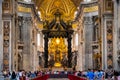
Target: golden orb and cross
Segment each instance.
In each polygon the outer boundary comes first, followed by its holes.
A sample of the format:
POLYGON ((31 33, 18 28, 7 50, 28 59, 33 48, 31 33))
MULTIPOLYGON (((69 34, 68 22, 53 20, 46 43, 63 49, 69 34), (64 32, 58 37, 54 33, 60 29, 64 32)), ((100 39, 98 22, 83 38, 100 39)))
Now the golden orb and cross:
POLYGON ((54 56, 54 60, 55 62, 54 67, 61 67, 62 66, 61 61, 63 59, 63 55, 67 54, 67 45, 65 43, 65 39, 61 37, 59 38, 51 38, 50 41, 48 49, 49 55, 53 55, 54 56))

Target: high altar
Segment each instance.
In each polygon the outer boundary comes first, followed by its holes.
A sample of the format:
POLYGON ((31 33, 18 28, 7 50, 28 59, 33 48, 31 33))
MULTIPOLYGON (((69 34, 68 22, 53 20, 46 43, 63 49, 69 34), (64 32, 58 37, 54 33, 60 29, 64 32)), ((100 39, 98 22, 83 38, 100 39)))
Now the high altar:
POLYGON ((64 66, 66 66, 70 68, 72 67, 72 62, 71 64, 72 56, 71 45, 72 35, 74 31, 72 28, 71 22, 67 22, 67 23, 62 20, 61 15, 62 15, 60 11, 58 9, 54 15, 55 16, 53 20, 50 22, 46 21, 44 24, 44 26, 42 32, 44 35, 44 58, 45 64, 44 62, 44 67, 47 68, 51 66, 52 67, 54 63, 54 66, 59 67, 61 66, 61 60, 63 63, 62 62, 62 67, 64 64, 68 64, 64 66), (63 57, 62 59, 63 53, 66 54, 64 53, 68 53, 64 56, 66 56, 68 57, 64 59, 63 57), (64 39, 66 39, 67 43, 67 45, 66 47, 64 39), (62 60, 63 59, 65 60, 62 61, 62 60), (67 62, 66 60, 67 59, 67 62))
POLYGON ((50 39, 48 50, 49 58, 48 60, 50 65, 51 61, 55 61, 53 62, 55 63, 51 64, 51 66, 58 67, 64 66, 63 61, 67 61, 67 57, 66 59, 67 55, 67 44, 65 43, 65 39, 61 37, 62 38, 54 38, 50 39), (52 59, 53 59, 54 60, 52 60, 52 59))

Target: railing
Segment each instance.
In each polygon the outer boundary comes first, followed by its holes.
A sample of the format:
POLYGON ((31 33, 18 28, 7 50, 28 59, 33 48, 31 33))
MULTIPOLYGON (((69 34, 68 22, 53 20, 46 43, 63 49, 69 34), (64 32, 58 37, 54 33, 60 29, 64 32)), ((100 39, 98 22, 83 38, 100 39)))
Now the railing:
POLYGON ((68 74, 68 78, 71 80, 89 80, 87 78, 81 77, 76 76, 68 74))
POLYGON ((49 75, 45 75, 43 76, 39 76, 31 80, 47 80, 49 77, 49 75))

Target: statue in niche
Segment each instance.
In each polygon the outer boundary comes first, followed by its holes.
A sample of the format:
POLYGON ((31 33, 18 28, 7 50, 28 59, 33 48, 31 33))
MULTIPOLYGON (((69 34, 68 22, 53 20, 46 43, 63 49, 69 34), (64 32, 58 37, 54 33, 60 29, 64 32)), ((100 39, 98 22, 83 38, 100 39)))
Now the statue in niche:
POLYGON ((21 70, 22 69, 22 65, 21 65, 23 61, 23 59, 22 52, 19 52, 18 55, 18 70, 21 70))
POLYGON ((118 61, 118 65, 120 68, 120 52, 118 52, 118 58, 117 63, 118 61))
POLYGON ((42 66, 42 58, 43 57, 39 56, 39 66, 42 66))
POLYGON ((74 68, 77 64, 77 51, 75 51, 74 53, 73 51, 72 58, 72 65, 74 68))
POLYGON ((19 34, 19 40, 22 40, 22 31, 23 21, 23 17, 19 17, 18 24, 19 28, 18 32, 19 30, 18 36, 19 34))
POLYGON ((66 67, 67 65, 67 60, 68 62, 67 56, 68 55, 64 54, 62 59, 61 62, 63 67, 66 67))
POLYGON ((54 61, 55 63, 54 59, 54 55, 50 55, 50 57, 48 65, 52 68, 54 65, 54 61))
POLYGON ((95 64, 96 64, 95 67, 96 69, 100 69, 101 65, 101 54, 97 52, 97 53, 94 54, 95 64))
POLYGON ((43 66, 44 62, 44 55, 41 53, 40 52, 39 59, 39 65, 40 67, 44 67, 44 64, 43 66))

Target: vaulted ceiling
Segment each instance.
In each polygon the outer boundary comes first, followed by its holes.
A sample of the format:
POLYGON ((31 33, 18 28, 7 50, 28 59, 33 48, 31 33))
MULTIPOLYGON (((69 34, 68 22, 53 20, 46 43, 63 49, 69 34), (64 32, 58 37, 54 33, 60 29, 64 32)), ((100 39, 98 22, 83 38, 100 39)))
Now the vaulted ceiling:
MULTIPOLYGON (((82 0, 71 0, 77 8, 78 5, 79 7, 80 2, 84 1, 82 0)), ((40 5, 42 4, 42 2, 46 1, 44 0, 34 0, 34 2, 40 5)))
POLYGON ((77 8, 80 4, 80 2, 84 1, 82 0, 71 0, 75 5, 77 8))
POLYGON ((46 20, 50 21, 54 18, 54 14, 58 9, 59 11, 62 15, 62 19, 65 21, 72 21, 74 18, 74 14, 77 9, 77 8, 82 0, 34 0, 35 4, 37 8, 37 11, 40 11, 41 15, 41 19, 44 20, 46 20))

